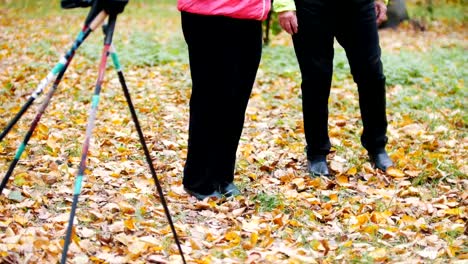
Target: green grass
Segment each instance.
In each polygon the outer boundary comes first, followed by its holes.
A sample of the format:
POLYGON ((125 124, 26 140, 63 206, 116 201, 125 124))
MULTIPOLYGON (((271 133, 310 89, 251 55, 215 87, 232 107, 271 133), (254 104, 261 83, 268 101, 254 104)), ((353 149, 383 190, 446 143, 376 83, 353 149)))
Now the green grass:
POLYGON ((468 7, 465 2, 465 0, 461 0, 460 3, 454 3, 434 4, 432 10, 426 3, 417 5, 409 3, 408 6, 408 12, 410 17, 414 19, 437 20, 452 21, 456 21, 465 23, 468 22, 468 7))
MULTIPOLYGON (((468 62, 468 55, 462 47, 445 48, 441 47, 434 47, 426 52, 404 51, 398 54, 384 53, 382 58, 388 87, 399 85, 406 87, 398 92, 394 100, 389 100, 389 107, 397 111, 422 111, 421 115, 427 116, 427 110, 459 109, 461 110, 467 107, 465 99, 468 95, 468 91, 464 85, 468 80, 468 70, 466 66, 468 62)), ((300 81, 300 76, 293 74, 299 71, 293 48, 281 46, 264 48, 262 63, 263 69, 270 74, 291 77, 296 81, 300 81)), ((343 48, 336 48, 334 63, 334 82, 339 83, 347 79, 351 78, 349 65, 343 48)), ((467 118, 464 114, 461 119, 466 123, 467 118)))
POLYGON ((263 212, 268 212, 272 211, 279 206, 283 204, 283 200, 281 196, 278 194, 273 194, 263 193, 264 192, 257 194, 252 200, 258 203, 258 211, 263 212))

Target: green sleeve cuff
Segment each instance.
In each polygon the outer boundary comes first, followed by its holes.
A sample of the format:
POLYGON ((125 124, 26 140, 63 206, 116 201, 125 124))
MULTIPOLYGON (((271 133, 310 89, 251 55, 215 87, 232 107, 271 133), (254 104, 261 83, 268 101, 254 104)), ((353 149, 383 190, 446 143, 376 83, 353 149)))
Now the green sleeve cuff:
MULTIPOLYGON (((295 5, 294 0, 275 0, 273 3, 273 10, 278 13, 280 12, 289 11, 294 11, 296 10, 296 6, 295 5)), ((387 6, 389 1, 389 0, 384 0, 384 2, 387 6)))
POLYGON ((295 5, 294 0, 274 0, 273 4, 273 8, 275 12, 280 13, 278 12, 290 11, 294 11, 296 10, 296 6, 295 5))

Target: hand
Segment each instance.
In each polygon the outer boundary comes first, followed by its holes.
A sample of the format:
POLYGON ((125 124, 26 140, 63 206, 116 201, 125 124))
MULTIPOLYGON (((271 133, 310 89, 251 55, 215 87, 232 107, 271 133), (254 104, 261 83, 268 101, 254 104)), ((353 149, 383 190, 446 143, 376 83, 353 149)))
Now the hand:
POLYGON ((105 0, 103 1, 102 2, 104 11, 108 14, 118 14, 123 12, 126 5, 129 1, 130 0, 105 0))
POLYGON ((298 25, 296 13, 295 11, 285 11, 279 13, 279 22, 281 27, 288 33, 292 35, 298 32, 298 25))
POLYGON ((375 5, 376 17, 377 17, 376 21, 379 26, 382 22, 383 22, 387 20, 387 9, 386 4, 380 1, 375 1, 375 5))

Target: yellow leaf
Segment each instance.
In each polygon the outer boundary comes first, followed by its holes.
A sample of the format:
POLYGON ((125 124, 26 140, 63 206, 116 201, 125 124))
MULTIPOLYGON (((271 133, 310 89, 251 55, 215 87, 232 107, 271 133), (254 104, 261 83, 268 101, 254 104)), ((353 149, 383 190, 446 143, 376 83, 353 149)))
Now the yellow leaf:
POLYGON ((42 239, 38 239, 34 241, 33 244, 36 249, 46 249, 48 244, 51 242, 48 240, 42 239))
POLYGON ((351 247, 353 243, 353 242, 354 241, 350 240, 346 242, 344 242, 342 246, 345 247, 351 247))
POLYGON ((212 263, 212 260, 210 255, 206 256, 200 259, 196 260, 193 260, 198 264, 208 264, 212 263))
POLYGON ((353 167, 351 168, 347 171, 348 176, 349 175, 355 175, 357 172, 357 168, 355 167, 353 167))
POLYGON ((308 185, 313 186, 311 187, 317 188, 321 186, 321 178, 319 177, 317 177, 313 179, 309 181, 308 180, 308 185))
POLYGON ((207 235, 206 233, 205 239, 206 241, 211 242, 215 240, 217 238, 210 233, 208 233, 207 235))
POLYGON ((18 223, 23 226, 28 222, 28 221, 29 220, 24 217, 19 215, 15 215, 14 217, 14 221, 18 223))
POLYGON ((368 213, 364 213, 366 214, 362 214, 356 217, 358 221, 358 224, 361 225, 362 225, 368 222, 369 218, 370 218, 368 213))
POLYGON ((386 212, 373 212, 371 215, 371 220, 372 222, 377 224, 386 223, 388 218, 389 217, 393 214, 389 211, 384 211, 386 212))
POLYGON ((239 243, 241 239, 238 233, 234 231, 231 231, 227 233, 226 234, 224 238, 228 241, 231 243, 229 244, 237 244, 239 243))
POLYGON ((245 250, 249 250, 253 249, 256 245, 258 241, 258 234, 257 232, 253 232, 252 234, 251 232, 250 241, 248 242, 243 242, 242 244, 242 248, 245 250))
POLYGON ((200 247, 194 240, 190 239, 191 248, 194 250, 198 250, 202 249, 200 247))
POLYGON ((251 181, 257 180, 257 174, 253 173, 248 173, 248 176, 251 181))
POLYGON ((450 246, 448 246, 447 251, 448 255, 453 258, 460 250, 460 247, 450 246))
POLYGON ((401 219, 400 218, 399 223, 411 224, 415 222, 417 220, 414 217, 406 215, 403 215, 401 219))
POLYGON ((314 240, 310 242, 311 247, 316 251, 325 251, 325 249, 323 245, 320 241, 316 240, 314 240))
POLYGON ((39 123, 35 131, 33 136, 39 139, 43 139, 41 140, 47 139, 49 130, 47 126, 41 123, 39 123))
POLYGON ((295 227, 299 227, 304 226, 296 220, 290 220, 288 224, 291 226, 295 227))
POLYGON ((392 168, 388 168, 386 172, 387 174, 387 175, 397 178, 405 177, 405 172, 404 174, 401 170, 394 168, 390 167, 392 168))
POLYGON ((250 243, 253 247, 254 246, 257 244, 258 238, 258 233, 256 232, 254 232, 251 234, 250 243))
POLYGON ((369 253, 369 256, 373 258, 376 261, 385 261, 387 258, 387 252, 385 248, 379 248, 369 253))
POLYGON ((452 209, 448 209, 444 210, 444 213, 447 215, 462 215, 462 209, 460 208, 450 208, 452 209))
POLYGON ((116 118, 112 120, 112 124, 117 125, 121 125, 123 122, 123 120, 121 119, 116 118))
POLYGON ((373 235, 377 232, 378 228, 378 226, 373 224, 366 226, 363 230, 363 232, 368 234, 373 235))

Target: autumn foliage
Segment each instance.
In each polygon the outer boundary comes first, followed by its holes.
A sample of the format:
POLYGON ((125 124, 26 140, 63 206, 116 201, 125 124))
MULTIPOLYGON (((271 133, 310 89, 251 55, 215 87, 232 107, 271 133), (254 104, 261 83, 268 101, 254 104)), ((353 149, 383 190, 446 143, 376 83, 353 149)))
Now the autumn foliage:
MULTIPOLYGON (((247 111, 245 128, 239 148, 235 182, 243 193, 242 197, 198 202, 184 192, 181 183, 186 151, 190 81, 186 48, 181 37, 179 15, 171 1, 130 1, 125 14, 119 15, 114 39, 154 163, 162 183, 187 260, 192 263, 466 263, 468 259, 467 233, 468 169, 466 160, 468 151, 466 100, 467 55, 466 26, 463 22, 427 21, 427 30, 423 32, 404 24, 397 30, 380 31, 384 64, 388 85, 389 153, 397 165, 386 174, 372 169, 359 140, 361 125, 356 91, 343 51, 337 47, 333 85, 330 101, 330 135, 334 148, 327 161, 335 175, 331 178, 312 178, 307 174, 300 96, 300 79, 290 39, 285 33, 274 36, 270 45, 264 49, 262 63, 247 111)), ((180 258, 146 163, 114 69, 110 66, 106 74, 89 156, 88 167, 77 213, 69 258, 70 263, 180 263, 180 258)), ((77 53, 0 200, 0 259, 5 263, 56 263, 60 256, 67 224, 75 178, 102 45, 102 34, 96 31, 77 53)), ((74 39, 86 14, 85 10, 60 11, 52 2, 34 6, 0 0, 0 125, 2 129, 74 39)), ((0 144, 0 179, 2 179, 41 102, 41 97, 10 134, 0 144)))

